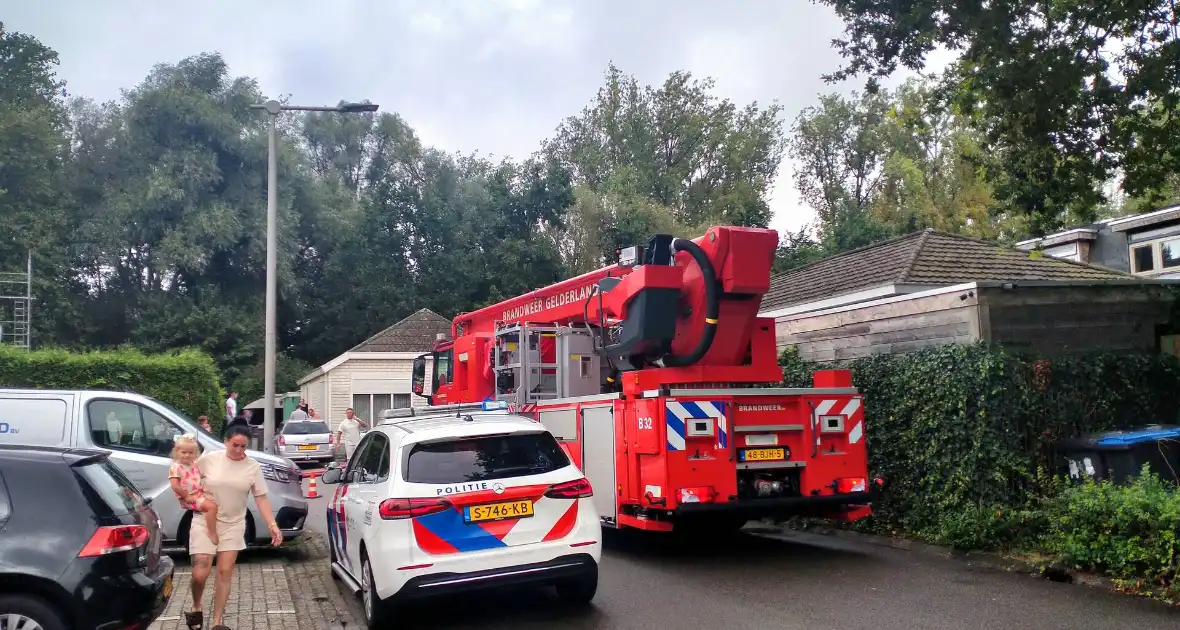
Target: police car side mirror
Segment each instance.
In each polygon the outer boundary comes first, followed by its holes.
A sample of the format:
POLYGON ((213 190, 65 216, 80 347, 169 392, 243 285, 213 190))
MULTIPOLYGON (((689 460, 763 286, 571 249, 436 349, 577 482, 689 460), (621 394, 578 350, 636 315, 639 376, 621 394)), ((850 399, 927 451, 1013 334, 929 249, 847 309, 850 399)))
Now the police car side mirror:
POLYGON ((320 478, 320 482, 327 484, 335 484, 340 483, 343 475, 342 469, 337 468, 330 468, 324 472, 320 478))

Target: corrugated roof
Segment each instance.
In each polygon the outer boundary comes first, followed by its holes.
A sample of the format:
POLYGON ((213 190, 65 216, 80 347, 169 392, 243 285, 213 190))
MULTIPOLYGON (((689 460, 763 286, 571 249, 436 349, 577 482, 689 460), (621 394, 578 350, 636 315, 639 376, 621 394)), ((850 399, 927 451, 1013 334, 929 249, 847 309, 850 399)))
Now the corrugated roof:
POLYGON ((1117 280, 1132 278, 1130 274, 1102 267, 1044 256, 1031 256, 1029 252, 1003 246, 993 242, 926 229, 822 260, 772 277, 770 289, 764 297, 761 307, 764 312, 892 284, 907 284, 945 286, 974 281, 1117 280))
POLYGON ((416 312, 374 335, 352 348, 348 352, 427 352, 431 350, 439 333, 450 333, 451 321, 428 309, 421 309, 416 312))

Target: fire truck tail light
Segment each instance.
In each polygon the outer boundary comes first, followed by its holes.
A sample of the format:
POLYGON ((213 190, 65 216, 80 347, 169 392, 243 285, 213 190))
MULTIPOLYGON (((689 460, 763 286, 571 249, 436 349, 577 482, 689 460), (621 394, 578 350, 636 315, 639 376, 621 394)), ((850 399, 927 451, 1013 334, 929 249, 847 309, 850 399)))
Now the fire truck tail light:
POLYGON ((556 499, 574 499, 587 498, 593 496, 593 491, 590 483, 587 479, 583 478, 574 481, 553 485, 546 492, 544 496, 556 499))
POLYGON ((844 494, 858 492, 863 492, 867 490, 867 480, 864 478, 842 478, 836 480, 836 492, 844 494))
POLYGON ((711 486, 702 486, 700 487, 694 487, 680 488, 678 492, 678 499, 679 503, 708 503, 713 501, 716 495, 715 489, 711 486))
POLYGON ((403 499, 391 498, 383 501, 379 506, 378 510, 380 518, 384 520, 398 520, 430 515, 444 511, 451 508, 451 504, 447 501, 440 499, 403 499))

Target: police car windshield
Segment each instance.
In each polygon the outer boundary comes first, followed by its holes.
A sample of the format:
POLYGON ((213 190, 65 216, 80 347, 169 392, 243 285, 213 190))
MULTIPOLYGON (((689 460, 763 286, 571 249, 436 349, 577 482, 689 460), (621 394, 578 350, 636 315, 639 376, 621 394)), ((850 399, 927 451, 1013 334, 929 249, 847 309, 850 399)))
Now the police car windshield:
POLYGON ((414 446, 405 464, 404 475, 406 481, 413 483, 439 484, 498 479, 548 473, 570 465, 570 461, 551 434, 541 432, 491 436, 465 437, 452 440, 425 443, 414 446))

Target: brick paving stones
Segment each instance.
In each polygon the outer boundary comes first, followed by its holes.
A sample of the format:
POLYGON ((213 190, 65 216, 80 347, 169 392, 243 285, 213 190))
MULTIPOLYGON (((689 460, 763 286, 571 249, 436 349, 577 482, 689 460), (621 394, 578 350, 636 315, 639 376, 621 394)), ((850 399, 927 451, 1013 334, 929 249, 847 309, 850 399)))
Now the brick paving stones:
MULTIPOLYGON (((358 619, 363 619, 359 602, 333 579, 327 561, 328 555, 326 538, 321 534, 308 531, 304 538, 277 550, 260 549, 243 552, 235 572, 232 591, 223 622, 232 630, 333 630, 341 628, 359 628, 358 619)), ((176 554, 176 575, 173 595, 166 610, 148 630, 185 630, 183 612, 191 609, 189 590, 191 579, 191 567, 187 558, 176 554)), ((203 600, 207 630, 212 626, 212 598, 215 577, 211 576, 207 584, 203 600)))

